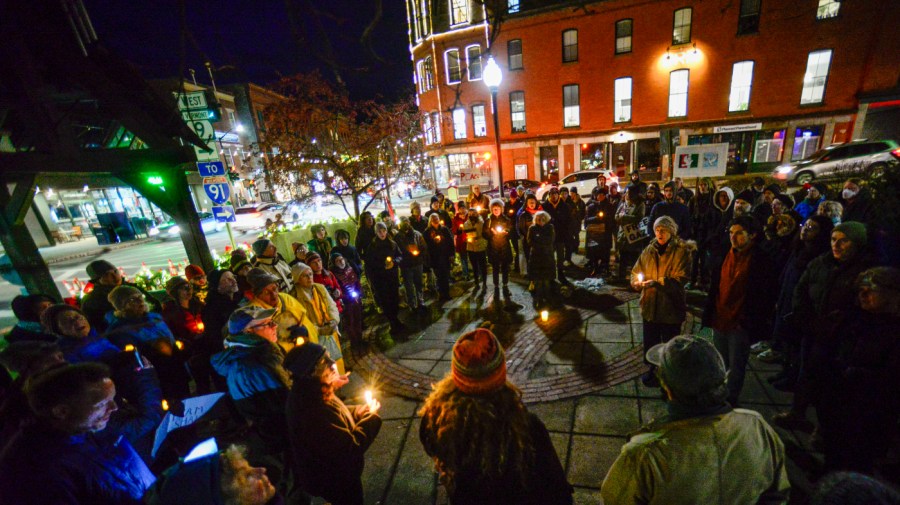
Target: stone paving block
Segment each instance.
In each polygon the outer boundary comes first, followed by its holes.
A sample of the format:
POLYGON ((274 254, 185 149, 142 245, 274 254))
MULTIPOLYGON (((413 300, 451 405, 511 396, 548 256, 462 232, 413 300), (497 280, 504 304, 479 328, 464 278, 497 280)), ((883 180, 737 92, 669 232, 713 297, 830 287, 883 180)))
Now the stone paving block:
POLYGON ((447 375, 451 370, 451 362, 447 360, 439 360, 435 365, 429 373, 429 375, 436 378, 441 379, 447 375))
POLYGON ((570 432, 573 424, 572 415, 577 400, 571 399, 552 402, 542 403, 538 403, 528 406, 528 410, 539 417, 549 431, 570 432))
POLYGON ((392 359, 404 358, 421 359, 439 359, 442 354, 446 352, 447 347, 451 345, 437 340, 414 337, 417 339, 406 342, 401 342, 384 352, 384 355, 392 359))
POLYGON ((528 380, 546 377, 554 377, 563 376, 574 372, 576 368, 575 365, 570 364, 560 365, 553 365, 542 363, 536 366, 531 372, 528 377, 528 380))
MULTIPOLYGON (((382 405, 379 414, 384 421, 396 419, 407 419, 416 416, 416 413, 421 406, 421 402, 414 401, 409 399, 394 395, 381 395, 376 391, 375 395, 382 405)), ((355 398, 353 403, 358 404, 362 403, 359 398, 355 398)))
POLYGON ((579 487, 576 487, 573 496, 573 502, 577 505, 602 505, 602 501, 599 489, 579 487))
POLYGON ((636 388, 634 380, 629 380, 605 389, 593 394, 600 396, 613 396, 636 397, 636 388))
POLYGON ((789 406, 792 402, 794 393, 778 391, 765 379, 772 374, 759 374, 749 371, 746 376, 744 385, 740 397, 740 403, 767 403, 785 406, 789 406))
POLYGON ((392 474, 393 468, 400 454, 401 443, 406 437, 411 420, 406 420, 388 420, 383 422, 381 430, 366 453, 365 458, 365 465, 362 477, 365 499, 365 503, 375 503, 381 500, 392 474))
POLYGON ((436 480, 434 476, 432 459, 426 454, 418 438, 419 424, 420 420, 416 419, 412 424, 407 435, 403 451, 394 474, 394 478, 384 503, 410 504, 417 503, 428 503, 434 497, 436 480))
POLYGON ((589 318, 588 323, 626 323, 630 322, 628 309, 624 305, 596 313, 589 318))
POLYGON ((405 359, 399 359, 395 361, 401 365, 421 373, 428 374, 434 367, 437 362, 436 360, 427 360, 405 359))
POLYGON ((549 434, 555 450, 563 468, 565 470, 567 463, 567 457, 571 435, 567 433, 551 433, 549 434))
MULTIPOLYGON (((660 418, 668 413, 666 405, 666 402, 660 399, 643 399, 639 399, 641 411, 641 425, 647 424, 654 420, 660 418)), ((640 427, 639 426, 635 426, 634 430, 640 427)))
POLYGON ((574 432, 583 433, 624 436, 640 425, 637 399, 627 398, 589 396, 578 399, 576 409, 574 432))
MULTIPOLYGON (((634 339, 632 325, 624 323, 600 323, 588 322, 585 334, 585 339, 590 342, 632 343, 634 339)), ((640 336, 639 332, 634 335, 640 336)))
POLYGON ((568 469, 568 479, 571 485, 599 488, 608 470, 620 453, 621 447, 625 442, 625 438, 582 435, 572 435, 571 459, 568 469))
POLYGON ((556 342, 550 347, 549 351, 544 358, 545 362, 549 364, 580 364, 582 353, 583 342, 556 342))
POLYGON ((433 324, 423 331, 416 335, 423 340, 432 340, 443 341, 454 338, 455 333, 451 333, 451 324, 448 322, 442 321, 433 324))
POLYGON ((553 339, 554 341, 563 342, 584 342, 586 339, 585 329, 582 326, 577 328, 573 329, 560 336, 554 336, 553 339))
POLYGON ((597 365, 606 362, 623 354, 633 348, 632 344, 628 343, 597 343, 589 342, 584 344, 581 364, 586 365, 597 365))
POLYGON ((402 357, 409 359, 425 359, 434 360, 441 359, 446 352, 448 352, 446 348, 440 347, 442 348, 436 348, 424 349, 420 351, 406 354, 402 357))

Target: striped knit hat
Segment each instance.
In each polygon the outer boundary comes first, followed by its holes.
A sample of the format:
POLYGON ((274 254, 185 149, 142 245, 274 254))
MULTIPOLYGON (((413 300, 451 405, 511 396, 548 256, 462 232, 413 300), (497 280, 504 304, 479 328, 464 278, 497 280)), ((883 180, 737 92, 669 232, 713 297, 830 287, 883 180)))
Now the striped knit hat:
POLYGON ((454 382, 459 390, 465 393, 474 395, 491 393, 503 387, 506 382, 506 365, 504 352, 497 338, 489 329, 479 328, 461 336, 454 345, 451 371, 454 382))

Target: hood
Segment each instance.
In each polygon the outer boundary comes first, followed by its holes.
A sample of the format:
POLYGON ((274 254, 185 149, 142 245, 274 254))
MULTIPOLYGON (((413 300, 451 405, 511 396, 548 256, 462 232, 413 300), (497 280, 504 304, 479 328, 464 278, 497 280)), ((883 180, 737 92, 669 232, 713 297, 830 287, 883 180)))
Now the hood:
POLYGON ((245 358, 250 355, 256 350, 256 346, 231 345, 220 352, 213 355, 210 359, 210 363, 217 373, 226 378, 230 373, 244 366, 245 358))
POLYGON ((728 187, 724 187, 717 190, 713 198, 713 205, 718 209, 723 212, 727 210, 733 204, 734 200, 734 193, 732 189, 728 187), (724 208, 720 207, 718 200, 718 195, 724 192, 728 196, 729 200, 728 206, 724 208))

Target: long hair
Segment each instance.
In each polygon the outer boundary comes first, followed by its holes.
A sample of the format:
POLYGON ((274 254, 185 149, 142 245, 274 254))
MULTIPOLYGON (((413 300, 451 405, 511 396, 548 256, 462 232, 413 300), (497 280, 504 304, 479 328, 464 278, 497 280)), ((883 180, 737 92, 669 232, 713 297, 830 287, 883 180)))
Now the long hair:
POLYGON ((473 472, 480 477, 479 481, 489 482, 507 475, 514 477, 518 486, 527 487, 529 472, 535 462, 535 454, 529 430, 528 414, 521 400, 521 392, 508 381, 499 391, 483 395, 467 395, 458 390, 450 374, 435 385, 420 412, 423 425, 423 443, 427 452, 432 456, 442 484, 452 493, 456 485, 456 476, 463 471, 468 477, 473 472))

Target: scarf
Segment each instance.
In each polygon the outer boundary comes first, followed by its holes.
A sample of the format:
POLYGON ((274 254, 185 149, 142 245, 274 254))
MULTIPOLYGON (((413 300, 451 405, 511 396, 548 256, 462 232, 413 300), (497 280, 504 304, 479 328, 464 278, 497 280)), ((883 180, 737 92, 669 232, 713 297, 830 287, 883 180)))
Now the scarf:
POLYGON ((314 286, 308 289, 309 290, 301 288, 299 292, 303 293, 309 302, 312 310, 313 322, 318 326, 322 326, 332 319, 328 316, 327 306, 321 295, 320 291, 314 286))

